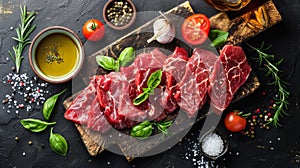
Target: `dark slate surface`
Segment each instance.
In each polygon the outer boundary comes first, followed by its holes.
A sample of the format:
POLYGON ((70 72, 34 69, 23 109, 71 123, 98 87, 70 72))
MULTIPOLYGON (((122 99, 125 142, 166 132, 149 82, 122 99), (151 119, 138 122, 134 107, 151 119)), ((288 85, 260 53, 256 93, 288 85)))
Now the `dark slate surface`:
MULTIPOLYGON (((257 46, 263 41, 274 46, 268 51, 275 54, 277 59, 284 58, 281 68, 283 72, 283 78, 290 83, 289 89, 291 93, 289 116, 282 119, 282 128, 267 130, 256 130, 256 138, 252 139, 239 134, 231 134, 225 130, 222 121, 219 125, 219 129, 223 131, 230 143, 229 152, 209 167, 242 167, 246 168, 259 167, 266 168, 273 167, 277 168, 286 167, 300 167, 300 135, 299 126, 300 116, 298 107, 300 79, 299 59, 300 51, 300 1, 280 0, 273 0, 283 17, 284 21, 249 41, 250 44, 257 46), (256 146, 265 146, 262 149, 256 146)), ((62 105, 62 100, 71 95, 72 82, 59 85, 49 85, 48 90, 55 93, 65 88, 69 88, 66 94, 59 99, 58 105, 54 109, 55 113, 51 116, 51 120, 56 121, 55 131, 64 135, 69 143, 69 151, 66 157, 60 156, 51 151, 48 143, 49 129, 41 133, 34 134, 22 128, 19 122, 21 118, 34 117, 42 119, 40 111, 29 112, 23 111, 18 114, 12 113, 8 114, 0 103, 0 167, 116 167, 194 167, 192 158, 187 159, 183 157, 192 146, 189 142, 198 136, 202 124, 196 124, 184 141, 165 152, 154 156, 136 159, 129 164, 124 157, 106 151, 95 157, 89 156, 74 125, 63 118, 64 109, 62 105), (17 136, 21 139, 18 143, 13 139, 17 136), (34 143, 30 146, 26 143, 30 140, 34 143)), ((7 51, 15 44, 11 38, 15 35, 15 31, 10 29, 17 27, 19 20, 19 4, 26 4, 29 10, 36 10, 38 14, 34 22, 37 26, 31 37, 32 38, 40 31, 49 26, 58 25, 65 26, 75 31, 84 43, 86 42, 81 33, 81 27, 87 19, 94 18, 102 20, 102 9, 106 1, 81 0, 43 0, 39 1, 27 0, 0 0, 0 5, 6 8, 11 14, 0 13, 0 75, 1 79, 0 86, 0 95, 1 101, 6 94, 10 94, 9 87, 2 82, 2 78, 9 73, 12 73, 11 68, 13 64, 11 60, 5 60, 8 56, 7 51)), ((269 101, 275 88, 267 85, 268 80, 258 68, 255 61, 251 61, 255 71, 257 71, 263 86, 254 94, 231 106, 225 113, 232 109, 248 110, 250 111, 269 101), (260 96, 262 91, 266 91, 270 96, 260 96)), ((133 0, 138 11, 165 11, 184 1, 182 0, 150 0, 133 0)), ((209 17, 218 12, 200 0, 190 0, 195 12, 206 13, 209 17)), ((94 48, 86 51, 88 55, 108 44, 115 40, 107 35, 100 43, 92 44, 94 48)), ((28 61, 28 47, 24 53, 25 58, 23 62, 21 73, 26 73, 30 76, 34 76, 28 61)), ((114 33, 119 36, 127 32, 118 32, 108 29, 108 33, 114 33)), ((248 58, 255 57, 251 52, 247 52, 248 58)), ((195 160, 202 160, 199 155, 195 160)))

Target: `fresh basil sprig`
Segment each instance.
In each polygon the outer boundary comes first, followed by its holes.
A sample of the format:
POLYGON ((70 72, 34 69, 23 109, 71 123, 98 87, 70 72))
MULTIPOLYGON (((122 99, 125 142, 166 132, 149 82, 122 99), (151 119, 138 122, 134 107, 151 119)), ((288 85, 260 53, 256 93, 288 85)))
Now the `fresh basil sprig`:
POLYGON ((51 114, 54 107, 59 96, 64 93, 67 89, 64 90, 59 93, 52 96, 46 100, 43 106, 43 115, 46 120, 49 120, 51 114))
POLYGON ((50 133, 49 141, 51 149, 55 152, 60 155, 66 156, 68 149, 68 144, 64 137, 62 135, 55 133, 53 133, 53 128, 52 126, 50 133))
POLYGON ((149 96, 150 95, 154 94, 154 90, 161 82, 162 74, 162 70, 160 69, 152 73, 148 79, 147 84, 147 88, 143 88, 143 93, 139 94, 133 101, 134 106, 135 105, 138 105, 144 102, 149 96))
POLYGON ((96 56, 96 62, 103 68, 107 70, 115 71, 119 71, 119 70, 121 66, 124 67, 128 66, 133 62, 136 57, 136 55, 135 51, 133 47, 127 47, 121 52, 117 60, 116 60, 113 58, 108 56, 104 56, 102 55, 96 56))
POLYGON ((151 122, 147 120, 133 127, 131 131, 131 136, 136 137, 140 138, 138 139, 143 139, 147 138, 152 134, 153 126, 154 125, 165 135, 169 134, 168 132, 168 128, 172 125, 173 121, 165 121, 157 123, 155 122, 151 122))
POLYGON ((219 47, 224 44, 227 40, 229 33, 221 30, 210 30, 209 37, 211 41, 211 46, 214 47, 219 47))
POLYGON ((23 119, 20 121, 24 128, 25 128, 31 131, 32 132, 40 132, 46 129, 47 127, 47 126, 56 124, 56 122, 47 122, 36 119, 29 118, 27 119, 23 119))
POLYGON ((153 130, 152 123, 149 121, 147 120, 133 127, 131 131, 131 136, 136 137, 143 138, 141 139, 149 137, 152 133, 152 128, 153 130))

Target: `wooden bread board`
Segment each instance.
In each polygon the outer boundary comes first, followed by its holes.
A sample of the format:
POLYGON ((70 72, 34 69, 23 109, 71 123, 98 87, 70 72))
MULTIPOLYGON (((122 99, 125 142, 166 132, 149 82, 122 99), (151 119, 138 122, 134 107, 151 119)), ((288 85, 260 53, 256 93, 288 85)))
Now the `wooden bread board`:
MULTIPOLYGON (((282 19, 280 15, 272 1, 269 1, 262 5, 266 10, 269 19, 268 26, 262 28, 257 31, 247 26, 247 22, 255 17, 254 12, 255 9, 237 18, 230 20, 226 13, 220 13, 210 18, 211 24, 212 29, 218 29, 226 31, 230 33, 228 40, 228 44, 240 45, 241 43, 249 38, 254 36, 281 21, 282 19)), ((101 55, 107 55, 111 56, 116 57, 120 51, 128 45, 126 41, 130 40, 134 40, 134 44, 130 44, 130 46, 148 47, 137 42, 140 41, 141 35, 139 35, 141 31, 146 29, 151 30, 154 19, 147 23, 108 46, 91 55, 87 61, 90 67, 85 74, 90 74, 90 76, 97 74, 102 74, 107 72, 99 69, 95 61, 95 56, 100 54, 101 55)), ((90 155, 94 156, 102 152, 106 148, 113 144, 113 142, 106 142, 106 139, 104 138, 98 133, 86 128, 83 126, 75 124, 90 155)), ((257 77, 255 73, 252 72, 246 83, 243 85, 235 95, 234 102, 239 100, 247 96, 252 93, 258 88, 260 84, 257 77)), ((187 1, 166 12, 165 14, 175 14, 185 18, 190 15, 194 13, 194 12, 188 1, 187 1)), ((124 152, 124 156, 130 156, 130 151, 137 149, 132 149, 131 145, 126 145, 129 143, 135 143, 133 142, 126 142, 123 144, 119 144, 120 149, 124 152)), ((70 105, 75 95, 72 96, 64 101, 64 107, 67 109, 70 105)), ((153 34, 144 34, 146 38, 150 38, 153 34)), ((81 77, 87 82, 89 81, 86 75, 81 77)), ((175 41, 174 46, 170 46, 170 48, 175 47, 179 44, 175 41)), ((198 116, 197 121, 201 120, 204 116, 198 116)), ((149 145, 155 146, 157 144, 149 142, 149 145)), ((134 158, 126 157, 129 161, 134 158)), ((142 153, 148 151, 146 150, 140 152, 142 153)), ((154 47, 156 45, 154 42, 154 47)))

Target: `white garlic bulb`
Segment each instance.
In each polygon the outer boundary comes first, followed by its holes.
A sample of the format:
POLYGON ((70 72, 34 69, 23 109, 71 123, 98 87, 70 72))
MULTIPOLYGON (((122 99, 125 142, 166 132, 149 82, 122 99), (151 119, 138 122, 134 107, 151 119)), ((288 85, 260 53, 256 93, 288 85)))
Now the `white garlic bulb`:
POLYGON ((156 20, 153 25, 154 34, 152 38, 148 39, 147 42, 150 43, 154 40, 155 40, 162 44, 166 44, 171 42, 174 39, 175 35, 175 28, 168 18, 163 15, 164 17, 156 20))

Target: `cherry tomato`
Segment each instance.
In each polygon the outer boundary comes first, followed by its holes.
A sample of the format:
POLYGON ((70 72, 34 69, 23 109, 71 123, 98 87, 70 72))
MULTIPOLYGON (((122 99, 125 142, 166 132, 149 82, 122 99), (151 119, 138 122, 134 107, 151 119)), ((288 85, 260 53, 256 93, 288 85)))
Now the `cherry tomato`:
POLYGON ((210 22, 206 15, 202 14, 195 14, 190 16, 186 19, 185 20, 182 25, 182 35, 184 40, 188 43, 194 45, 199 45, 203 43, 208 37, 209 32, 210 28, 210 22))
POLYGON ((229 112, 226 116, 224 122, 226 128, 230 131, 234 132, 238 132, 244 130, 246 126, 246 118, 243 117, 239 115, 239 112, 229 112))
POLYGON ((105 32, 105 28, 103 23, 100 21, 95 19, 91 19, 86 22, 85 23, 82 29, 83 34, 85 38, 91 41, 97 41, 103 38, 105 32))

